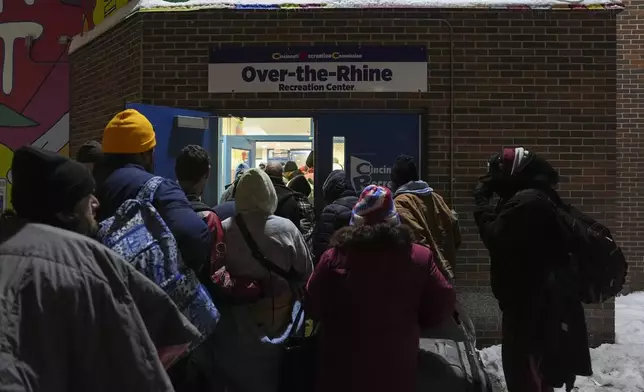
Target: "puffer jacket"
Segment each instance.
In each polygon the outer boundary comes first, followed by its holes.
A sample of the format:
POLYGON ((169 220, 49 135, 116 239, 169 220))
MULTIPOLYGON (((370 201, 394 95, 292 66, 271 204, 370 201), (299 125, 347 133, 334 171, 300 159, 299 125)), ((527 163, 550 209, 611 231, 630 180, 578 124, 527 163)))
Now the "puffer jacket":
POLYGON ((456 214, 438 194, 424 181, 412 181, 398 188, 394 195, 395 207, 400 216, 402 223, 411 227, 417 237, 417 241, 422 245, 429 246, 435 254, 436 263, 447 279, 454 279, 454 266, 456 258, 456 252, 461 244, 461 236, 456 214))
POLYGON ((326 205, 322 211, 316 225, 313 242, 314 260, 317 261, 328 248, 331 237, 338 230, 343 227, 348 226, 351 218, 351 212, 358 200, 357 193, 347 180, 345 171, 337 170, 331 173, 323 185, 322 194, 326 205))

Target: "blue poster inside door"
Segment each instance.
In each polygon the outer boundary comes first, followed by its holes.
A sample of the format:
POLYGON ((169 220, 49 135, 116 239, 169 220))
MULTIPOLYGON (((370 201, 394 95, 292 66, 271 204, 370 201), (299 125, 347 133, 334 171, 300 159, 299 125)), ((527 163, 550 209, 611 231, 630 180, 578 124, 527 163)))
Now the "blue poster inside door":
POLYGON ((349 181, 358 192, 371 184, 390 187, 390 180, 391 170, 396 157, 402 154, 412 156, 418 163, 420 158, 420 114, 391 114, 330 114, 317 117, 317 147, 319 151, 316 157, 318 164, 316 168, 316 183, 321 187, 324 181, 333 168, 333 156, 337 155, 338 145, 343 141, 343 151, 344 158, 342 163, 349 181))

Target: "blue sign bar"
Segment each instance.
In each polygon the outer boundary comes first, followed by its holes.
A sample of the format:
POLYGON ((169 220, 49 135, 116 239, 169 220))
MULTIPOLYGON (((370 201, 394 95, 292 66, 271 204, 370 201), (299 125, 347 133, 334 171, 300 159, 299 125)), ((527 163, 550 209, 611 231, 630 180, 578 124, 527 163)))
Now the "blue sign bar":
POLYGON ((210 49, 209 63, 213 64, 258 63, 323 63, 342 62, 346 63, 377 62, 397 63, 402 62, 427 62, 427 48, 421 45, 409 46, 372 46, 350 45, 332 46, 251 46, 232 48, 220 48, 214 47, 210 49))

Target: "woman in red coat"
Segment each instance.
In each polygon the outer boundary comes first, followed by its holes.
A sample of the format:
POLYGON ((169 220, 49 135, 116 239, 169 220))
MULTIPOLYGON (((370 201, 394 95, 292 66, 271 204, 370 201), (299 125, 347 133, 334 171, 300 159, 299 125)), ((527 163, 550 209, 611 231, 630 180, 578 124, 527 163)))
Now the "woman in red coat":
POLYGON ((420 330, 438 325, 454 313, 455 294, 434 263, 431 251, 427 248, 413 243, 413 235, 407 227, 401 225, 395 209, 391 193, 388 189, 371 185, 364 190, 352 213, 351 225, 336 232, 331 242, 332 247, 323 254, 307 286, 307 306, 312 317, 320 323, 319 334, 320 359, 315 392, 415 392, 420 330))

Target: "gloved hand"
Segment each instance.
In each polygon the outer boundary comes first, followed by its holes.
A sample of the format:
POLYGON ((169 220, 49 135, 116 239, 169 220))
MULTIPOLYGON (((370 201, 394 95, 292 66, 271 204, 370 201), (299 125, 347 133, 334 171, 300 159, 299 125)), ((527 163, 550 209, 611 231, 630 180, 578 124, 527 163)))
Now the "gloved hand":
POLYGON ((498 175, 502 172, 503 168, 503 160, 501 154, 495 153, 497 154, 494 154, 489 158, 487 162, 488 168, 488 173, 494 176, 498 175))
POLYGON ((479 181, 477 185, 474 190, 474 198, 476 206, 484 206, 489 204, 494 194, 492 190, 489 177, 488 179, 489 174, 482 177, 479 181))

